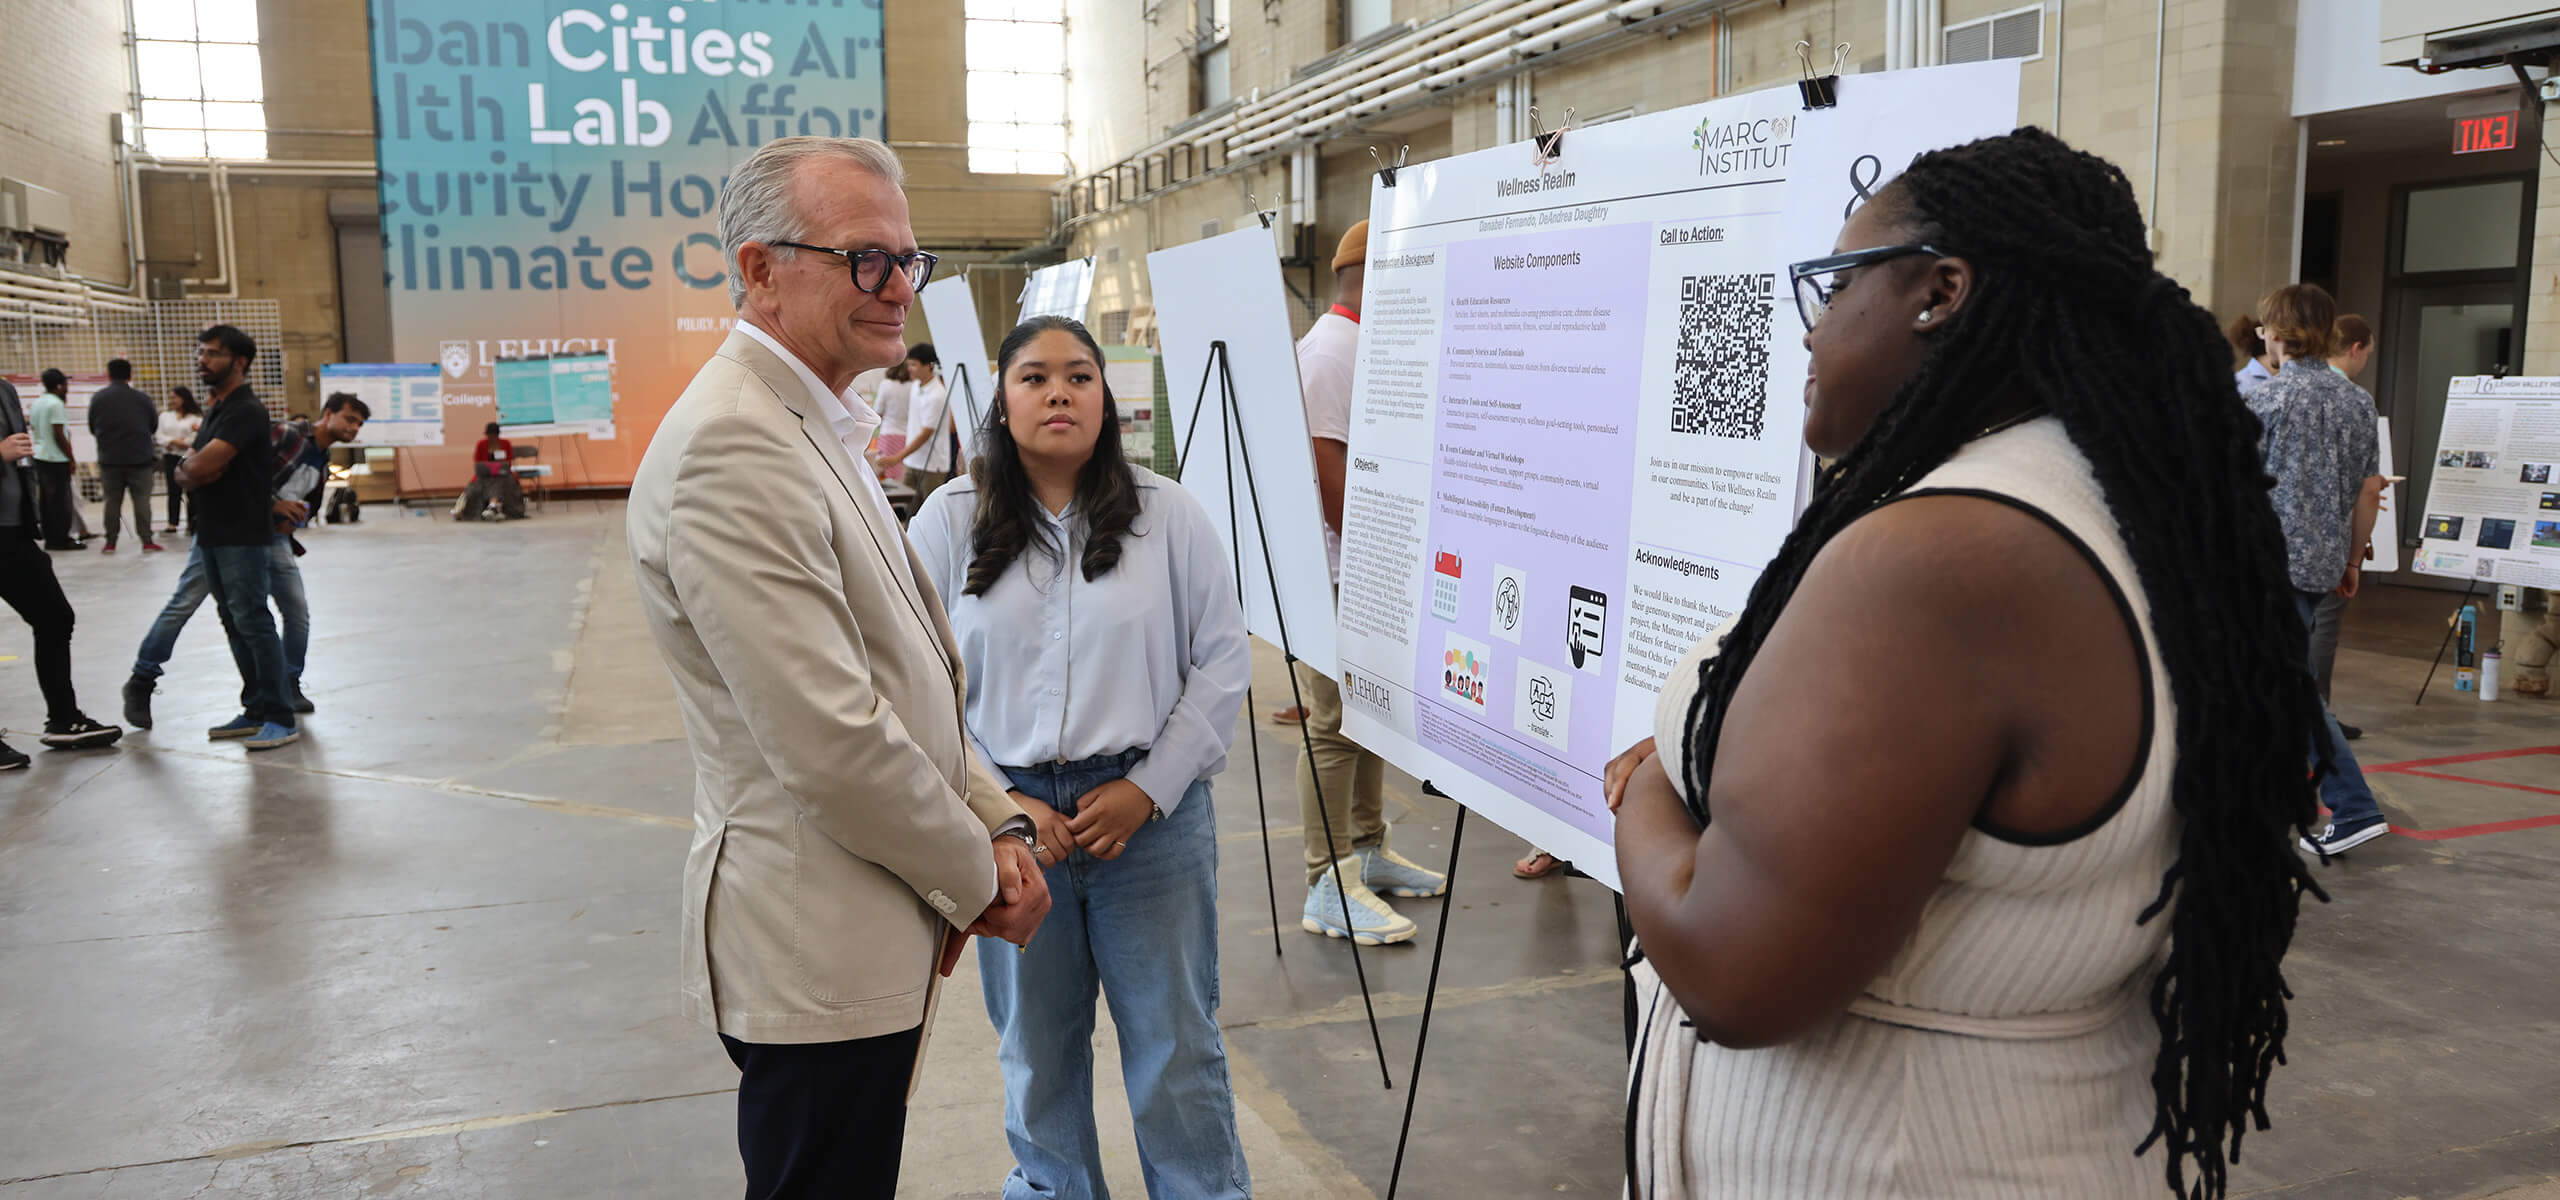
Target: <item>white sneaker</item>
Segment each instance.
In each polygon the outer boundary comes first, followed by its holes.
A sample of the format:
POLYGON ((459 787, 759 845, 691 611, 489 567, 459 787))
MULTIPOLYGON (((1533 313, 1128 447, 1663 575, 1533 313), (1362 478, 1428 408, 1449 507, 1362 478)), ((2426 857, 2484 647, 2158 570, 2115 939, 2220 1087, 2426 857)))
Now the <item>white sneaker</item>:
POLYGON ((1373 892, 1399 897, 1424 898, 1441 896, 1448 888, 1446 876, 1409 861, 1381 844, 1356 851, 1361 865, 1361 882, 1373 892))
POLYGON ((1334 869, 1327 869, 1309 889, 1302 915, 1302 930, 1335 938, 1348 937, 1363 945, 1380 945, 1407 941, 1419 933, 1417 924, 1397 913, 1360 880, 1361 863, 1356 856, 1342 859, 1334 869), (1346 901, 1350 920, 1348 929, 1344 924, 1346 901))

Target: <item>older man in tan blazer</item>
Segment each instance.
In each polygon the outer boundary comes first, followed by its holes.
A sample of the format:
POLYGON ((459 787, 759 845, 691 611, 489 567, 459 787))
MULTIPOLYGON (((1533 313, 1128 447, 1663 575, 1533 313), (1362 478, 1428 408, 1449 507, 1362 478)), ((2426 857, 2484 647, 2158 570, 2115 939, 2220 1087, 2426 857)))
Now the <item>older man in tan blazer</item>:
POLYGON ((741 1071, 738 1131, 750 1198, 893 1196, 908 1095, 937 991, 970 933, 1025 944, 1049 906, 1027 819, 965 736, 961 660, 938 599, 861 454, 879 418, 846 389, 855 373, 901 359, 904 316, 933 261, 917 251, 894 155, 876 140, 792 138, 766 144, 731 176, 721 198, 720 229, 740 324, 666 415, 634 479, 627 523, 646 616, 677 687, 696 770, 695 833, 685 872, 682 981, 685 1010, 715 1029, 741 1071))

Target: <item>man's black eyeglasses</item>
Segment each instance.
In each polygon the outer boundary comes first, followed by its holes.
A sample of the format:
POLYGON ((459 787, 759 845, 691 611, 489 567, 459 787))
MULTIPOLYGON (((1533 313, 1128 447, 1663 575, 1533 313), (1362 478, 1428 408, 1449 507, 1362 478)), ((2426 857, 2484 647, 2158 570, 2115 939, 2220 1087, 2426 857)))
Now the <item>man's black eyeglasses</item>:
POLYGON ((846 261, 855 285, 864 292, 877 294, 888 280, 893 267, 907 276, 912 287, 920 290, 928 281, 938 260, 938 255, 921 251, 897 254, 878 249, 847 250, 791 241, 778 241, 769 244, 839 256, 846 261))
POLYGON ((1948 253, 1926 244, 1906 244, 1868 248, 1792 264, 1788 270, 1800 318, 1808 331, 1820 320, 1839 284, 1830 278, 1840 272, 1910 256, 1949 257, 1948 253))

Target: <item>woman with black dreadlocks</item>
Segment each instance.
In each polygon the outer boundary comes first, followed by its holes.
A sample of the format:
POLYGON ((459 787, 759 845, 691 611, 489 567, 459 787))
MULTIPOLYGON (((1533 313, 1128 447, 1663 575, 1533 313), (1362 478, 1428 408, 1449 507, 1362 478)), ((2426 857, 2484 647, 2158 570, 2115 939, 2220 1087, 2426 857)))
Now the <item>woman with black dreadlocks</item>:
POLYGON ((1644 1017, 1629 1090, 1630 1189, 1638 1197, 2114 1198, 2222 1195, 2247 1122, 2264 1128, 2264 1087, 2286 1028, 2281 963, 2308 878, 2290 840, 2314 815, 2300 752, 2323 727, 2250 416, 2237 397, 2216 322, 2151 265, 2143 217, 2120 171, 2033 129, 1923 156, 1846 223, 1834 255, 1792 269, 1812 360, 1805 440, 1835 464, 1737 620, 1671 674, 1650 740, 1611 765, 1619 863, 1638 944, 1635 978, 1644 1017))

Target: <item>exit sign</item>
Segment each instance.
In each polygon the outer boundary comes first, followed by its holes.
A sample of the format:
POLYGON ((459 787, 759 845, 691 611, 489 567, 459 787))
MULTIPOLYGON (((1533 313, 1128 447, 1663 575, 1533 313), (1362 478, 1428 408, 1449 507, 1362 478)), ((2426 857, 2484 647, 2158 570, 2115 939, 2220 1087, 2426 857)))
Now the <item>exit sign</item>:
POLYGON ((2452 153, 2457 155, 2512 150, 2519 145, 2519 110, 2455 118, 2452 153))

